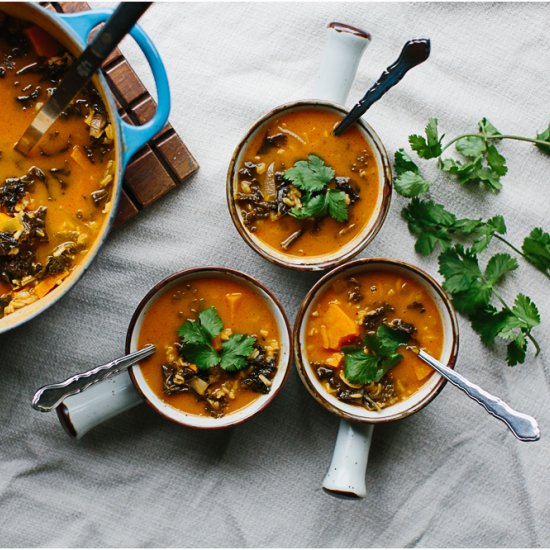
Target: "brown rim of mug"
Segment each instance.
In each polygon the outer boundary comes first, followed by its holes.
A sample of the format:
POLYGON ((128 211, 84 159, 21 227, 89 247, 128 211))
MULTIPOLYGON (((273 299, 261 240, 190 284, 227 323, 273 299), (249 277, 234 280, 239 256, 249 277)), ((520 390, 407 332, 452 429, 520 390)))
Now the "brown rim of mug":
POLYGON ((348 24, 337 22, 332 22, 327 25, 328 28, 331 28, 338 32, 344 32, 364 39, 371 40, 371 34, 357 27, 352 26, 348 24))
MULTIPOLYGON (((246 281, 267 294, 281 313, 288 336, 289 346, 288 362, 284 365, 285 373, 280 386, 275 392, 271 393, 262 407, 252 415, 222 426, 195 426, 169 416, 160 410, 151 402, 146 397, 134 375, 132 366, 128 371, 134 387, 145 403, 161 416, 170 421, 180 425, 196 429, 207 430, 219 430, 229 428, 244 423, 262 412, 275 398, 284 387, 288 379, 293 356, 292 334, 287 316, 281 304, 274 294, 262 283, 253 277, 241 271, 220 266, 206 266, 186 269, 175 273, 160 281, 152 287, 138 305, 132 316, 128 327, 125 345, 126 353, 130 353, 132 336, 138 317, 154 295, 175 280, 202 273, 206 276, 214 274, 229 274, 246 281)), ((283 368, 279 364, 278 369, 283 368)))
MULTIPOLYGON (((276 257, 270 253, 266 244, 265 248, 257 244, 243 223, 233 197, 233 185, 235 172, 238 168, 237 159, 247 140, 269 119, 283 112, 294 108, 317 107, 327 107, 338 111, 344 115, 348 112, 344 107, 332 102, 321 100, 300 100, 281 105, 273 109, 264 115, 255 122, 240 141, 232 155, 228 170, 226 184, 226 196, 231 218, 238 232, 245 242, 257 253, 272 263, 284 267, 302 271, 317 271, 331 269, 342 264, 363 250, 374 238, 382 227, 390 207, 393 184, 392 170, 387 152, 381 140, 372 127, 362 120, 357 122, 370 139, 369 145, 377 151, 381 159, 383 172, 382 199, 380 210, 373 226, 357 242, 350 250, 329 260, 320 260, 315 263, 295 263, 276 257)), ((362 235, 363 230, 358 235, 362 235)))
POLYGON ((454 368, 457 359, 459 343, 459 329, 455 311, 448 297, 437 281, 421 269, 411 264, 398 260, 377 257, 354 260, 333 270, 326 274, 312 287, 303 300, 296 316, 293 333, 293 343, 296 367, 301 380, 308 391, 316 401, 329 411, 348 421, 377 424, 389 422, 407 417, 419 411, 431 402, 446 384, 446 380, 442 377, 430 392, 420 401, 404 411, 385 418, 366 418, 360 415, 351 414, 336 407, 326 399, 324 395, 317 391, 310 379, 309 373, 305 366, 302 356, 302 348, 300 342, 300 331, 302 325, 305 321, 304 316, 307 309, 321 288, 330 280, 342 275, 346 271, 350 269, 371 264, 381 264, 390 268, 397 266, 413 272, 427 282, 431 287, 441 298, 451 322, 452 346, 449 360, 447 364, 450 368, 454 368))

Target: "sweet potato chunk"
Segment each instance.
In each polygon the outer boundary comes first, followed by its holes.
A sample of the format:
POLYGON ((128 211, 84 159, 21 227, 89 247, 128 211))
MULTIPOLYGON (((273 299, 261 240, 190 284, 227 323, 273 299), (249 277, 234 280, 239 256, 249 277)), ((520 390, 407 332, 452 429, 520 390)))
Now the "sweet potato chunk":
POLYGON ((332 368, 337 369, 341 365, 344 358, 344 354, 339 352, 333 354, 324 361, 324 363, 332 368))
POLYGON ((433 369, 428 365, 421 361, 415 358, 414 365, 414 371, 416 376, 419 381, 422 380, 433 373, 433 369))
POLYGON ((242 297, 242 293, 229 293, 225 295, 225 302, 229 310, 230 320, 230 325, 233 325, 235 321, 235 315, 238 304, 242 297))
POLYGON ((360 332, 359 327, 351 317, 348 316, 340 306, 334 303, 330 303, 324 317, 324 321, 327 327, 328 343, 328 348, 338 350, 344 345, 358 336, 360 332))

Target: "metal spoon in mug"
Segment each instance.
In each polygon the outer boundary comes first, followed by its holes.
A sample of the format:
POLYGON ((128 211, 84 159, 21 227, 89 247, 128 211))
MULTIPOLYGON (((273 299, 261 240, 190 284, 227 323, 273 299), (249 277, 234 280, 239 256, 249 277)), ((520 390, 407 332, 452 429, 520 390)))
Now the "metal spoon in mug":
POLYGON ((430 39, 414 39, 406 42, 396 62, 388 67, 382 74, 376 83, 368 90, 364 96, 349 112, 334 130, 334 135, 339 136, 364 114, 370 106, 380 99, 385 93, 399 82, 409 70, 428 59, 430 52, 430 39))
POLYGON ((114 360, 104 365, 99 366, 71 377, 62 382, 48 385, 41 387, 35 394, 32 400, 32 407, 41 412, 48 412, 55 408, 65 399, 70 396, 81 392, 93 385, 110 377, 128 368, 143 359, 153 354, 156 350, 155 345, 149 344, 140 350, 114 360))
POLYGON ((411 350, 423 361, 429 365, 448 381, 468 395, 472 399, 481 405, 494 417, 504 422, 514 435, 517 438, 522 441, 536 441, 540 439, 540 430, 537 422, 533 417, 516 411, 499 398, 492 395, 475 384, 472 383, 452 369, 442 363, 431 356, 423 350, 412 346, 407 346, 407 349, 411 350))
POLYGON ((15 150, 26 156, 48 130, 78 92, 90 79, 123 38, 125 37, 141 16, 153 2, 121 2, 114 12, 95 36, 89 45, 71 65, 63 78, 61 83, 32 121, 15 145, 15 150))

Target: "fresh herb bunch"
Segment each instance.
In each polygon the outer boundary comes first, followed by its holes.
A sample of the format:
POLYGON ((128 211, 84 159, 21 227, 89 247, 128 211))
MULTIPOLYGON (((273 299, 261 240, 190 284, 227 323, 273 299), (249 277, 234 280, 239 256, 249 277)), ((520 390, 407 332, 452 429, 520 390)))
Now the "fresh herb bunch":
POLYGON ((348 206, 345 192, 337 189, 329 188, 329 183, 335 178, 335 171, 324 163, 323 159, 311 153, 306 160, 301 160, 296 162, 293 167, 285 171, 283 177, 289 181, 303 193, 301 208, 294 207, 289 211, 290 215, 298 219, 325 217, 328 213, 335 221, 344 222, 348 220, 348 206))
POLYGON ((415 135, 409 136, 409 143, 412 149, 423 159, 438 159, 438 166, 442 171, 454 175, 461 184, 477 183, 489 190, 496 192, 503 188, 500 180, 507 172, 506 159, 497 149, 495 143, 503 139, 518 140, 533 143, 543 152, 550 154, 550 125, 535 138, 501 133, 487 118, 483 118, 478 124, 478 133, 462 134, 443 144, 444 135, 439 135, 437 118, 431 118, 425 129, 425 136, 415 135), (450 158, 443 159, 442 155, 451 145, 455 145, 456 151, 462 156, 461 160, 450 158))
MULTIPOLYGON (((402 148, 395 153, 395 190, 412 201, 401 211, 410 231, 416 238, 415 250, 420 254, 429 255, 439 247, 439 270, 445 279, 443 286, 451 296, 456 309, 467 316, 485 344, 490 345, 499 337, 507 343, 507 363, 512 366, 525 361, 528 339, 534 344, 537 354, 541 349, 530 331, 541 322, 536 305, 526 296, 518 293, 512 306, 508 305, 496 288, 506 275, 518 267, 517 261, 509 254, 495 254, 488 261, 484 271, 479 266, 478 254, 486 250, 493 239, 499 240, 550 278, 550 235, 541 228, 536 228, 524 239, 521 250, 506 239, 506 223, 500 214, 487 220, 466 218, 459 218, 440 204, 419 198, 431 190, 432 184, 421 175, 419 167, 402 148), (502 307, 499 311, 491 302, 495 298, 502 307), (470 242, 470 248, 463 247, 466 242, 470 242)), ((437 119, 430 119, 425 131, 426 136, 409 135, 409 144, 421 159, 438 158, 438 166, 443 172, 455 175, 460 183, 480 183, 487 189, 498 191, 501 187, 500 178, 507 173, 506 159, 496 150, 495 141, 502 139, 516 139, 535 143, 543 152, 550 153, 550 126, 535 139, 502 134, 484 117, 479 123, 479 134, 463 134, 444 145, 438 132, 437 119), (464 160, 442 159, 441 155, 453 143, 464 160)))
POLYGON ((245 368, 248 364, 247 359, 254 350, 255 338, 244 334, 232 334, 221 345, 222 349, 219 353, 213 346, 212 341, 223 331, 224 326, 215 307, 209 307, 199 312, 197 320, 187 320, 180 328, 178 332, 182 342, 182 355, 189 361, 195 364, 199 370, 205 370, 219 365, 224 371, 233 372, 245 368))
POLYGON ((379 382, 386 373, 404 358, 397 350, 401 346, 407 343, 410 338, 409 334, 401 329, 394 329, 382 324, 377 329, 376 333, 370 333, 365 336, 364 341, 365 347, 359 347, 347 346, 341 349, 344 353, 344 373, 347 380, 353 384, 367 384, 373 382, 379 382))

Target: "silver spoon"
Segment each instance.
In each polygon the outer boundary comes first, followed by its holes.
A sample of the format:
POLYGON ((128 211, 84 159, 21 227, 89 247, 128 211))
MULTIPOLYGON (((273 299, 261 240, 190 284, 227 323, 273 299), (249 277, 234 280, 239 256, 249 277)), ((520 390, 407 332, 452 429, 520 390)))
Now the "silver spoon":
POLYGON ((412 346, 407 346, 408 349, 412 351, 422 360, 429 365, 435 370, 444 378, 464 392, 472 399, 481 405, 494 417, 504 422, 514 435, 517 438, 522 441, 536 441, 540 439, 540 430, 537 422, 533 417, 516 411, 499 398, 492 395, 475 384, 472 383, 452 369, 442 363, 431 356, 423 350, 412 346))
POLYGON ((62 382, 43 386, 35 394, 32 400, 32 407, 41 412, 48 412, 55 408, 65 399, 70 396, 81 392, 93 385, 128 368, 143 359, 153 354, 156 350, 155 345, 149 344, 140 350, 114 360, 108 363, 75 375, 62 382))

